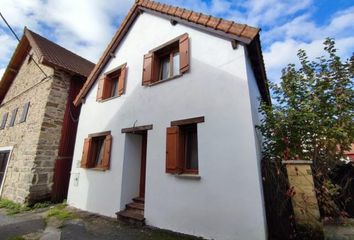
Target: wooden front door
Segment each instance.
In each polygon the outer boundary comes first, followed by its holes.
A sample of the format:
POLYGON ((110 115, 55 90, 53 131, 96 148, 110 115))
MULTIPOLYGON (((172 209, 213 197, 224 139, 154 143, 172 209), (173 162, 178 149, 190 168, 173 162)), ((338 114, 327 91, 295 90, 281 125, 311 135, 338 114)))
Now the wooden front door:
POLYGON ((146 160, 147 142, 147 132, 143 132, 145 133, 142 133, 142 141, 141 158, 141 162, 140 179, 140 186, 139 197, 144 198, 145 196, 145 188, 146 170, 146 160))
POLYGON ((1 187, 4 177, 7 164, 9 156, 10 151, 1 151, 0 154, 0 187, 1 187))

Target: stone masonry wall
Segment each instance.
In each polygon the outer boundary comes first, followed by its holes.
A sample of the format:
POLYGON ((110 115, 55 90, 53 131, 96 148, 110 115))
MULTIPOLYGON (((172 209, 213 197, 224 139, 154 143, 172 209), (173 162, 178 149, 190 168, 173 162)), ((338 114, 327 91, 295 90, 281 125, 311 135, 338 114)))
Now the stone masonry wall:
POLYGON ((49 198, 52 191, 55 162, 57 158, 61 138, 61 134, 63 122, 70 85, 70 75, 60 71, 55 71, 51 89, 46 103, 44 116, 40 133, 38 145, 35 158, 34 177, 30 190, 30 194, 28 200, 30 203, 49 198))
POLYGON ((41 68, 46 72, 49 78, 43 81, 42 80, 44 76, 33 61, 28 61, 28 56, 20 69, 5 98, 0 108, 0 122, 4 112, 9 112, 8 120, 5 129, 0 130, 0 147, 13 147, 11 158, 8 163, 8 169, 4 181, 3 190, 1 194, 1 198, 9 199, 19 203, 30 203, 50 197, 50 195, 53 179, 53 172, 58 150, 61 133, 62 124, 69 87, 70 76, 69 75, 40 64, 41 68), (21 115, 23 106, 26 102, 30 102, 30 107, 28 113, 26 122, 22 123, 18 123, 21 115), (14 127, 9 127, 12 109, 19 108, 14 127))
MULTIPOLYGON (((8 112, 9 114, 5 129, 0 130, 0 147, 13 147, 11 158, 8 162, 8 169, 5 175, 1 197, 15 201, 15 202, 24 203, 29 193, 29 188, 32 183, 34 174, 32 170, 40 133, 40 130, 44 114, 45 106, 50 90, 52 79, 50 78, 40 83, 45 76, 38 68, 32 60, 29 60, 27 56, 3 101, 0 107, 0 121, 2 121, 3 113, 8 112), (23 106, 26 102, 30 102, 27 118, 26 122, 18 123, 22 113, 23 106), (12 110, 18 107, 18 111, 14 127, 9 127, 12 110), (39 84, 28 91, 24 91, 37 84, 39 84)), ((50 68, 42 65, 41 66, 48 76, 52 76, 54 71, 50 68)))

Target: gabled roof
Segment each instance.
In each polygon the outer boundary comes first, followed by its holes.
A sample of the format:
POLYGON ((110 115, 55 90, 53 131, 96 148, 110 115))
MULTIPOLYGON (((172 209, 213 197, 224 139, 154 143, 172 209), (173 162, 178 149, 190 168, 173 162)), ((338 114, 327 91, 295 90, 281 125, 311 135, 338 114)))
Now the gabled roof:
POLYGON ((15 78, 22 64, 30 50, 32 48, 39 59, 39 62, 48 66, 57 68, 72 74, 78 75, 86 78, 94 67, 94 63, 91 62, 60 46, 26 28, 25 27, 24 33, 8 65, 0 82, 0 103, 1 103, 15 78))
POLYGON ((262 98, 270 104, 270 98, 267 84, 266 75, 261 48, 259 36, 260 29, 249 26, 245 24, 241 24, 204 14, 195 12, 181 8, 159 3, 154 1, 146 0, 136 0, 125 19, 124 20, 93 70, 87 80, 74 102, 76 106, 80 104, 82 99, 84 98, 100 74, 104 66, 109 60, 119 44, 122 40, 134 21, 141 12, 147 12, 168 19, 177 23, 184 24, 203 31, 209 32, 226 39, 235 40, 244 44, 247 45, 252 66, 262 98))

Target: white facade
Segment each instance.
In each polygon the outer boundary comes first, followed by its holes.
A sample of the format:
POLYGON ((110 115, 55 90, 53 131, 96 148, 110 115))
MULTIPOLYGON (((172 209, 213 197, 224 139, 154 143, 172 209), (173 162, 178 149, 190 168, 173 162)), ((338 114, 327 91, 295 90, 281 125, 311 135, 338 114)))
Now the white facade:
POLYGON ((266 239, 266 223, 263 201, 260 165, 260 148, 254 126, 259 121, 257 111, 257 98, 259 93, 247 55, 246 49, 241 45, 234 51, 229 41, 181 24, 173 26, 169 21, 144 12, 136 20, 115 53, 116 57, 108 63, 103 72, 106 72, 122 64, 127 63, 126 91, 124 95, 101 103, 96 101, 97 81, 87 95, 82 106, 78 129, 68 197, 68 204, 77 208, 112 217, 138 194, 140 159, 135 149, 139 149, 138 136, 121 133, 121 128, 153 124, 153 129, 148 131, 145 203, 145 216, 147 225, 211 239, 266 239), (171 121, 196 117, 205 116, 205 122, 198 124, 198 154, 200 179, 182 178, 165 173, 166 131, 171 121), (143 56, 150 50, 184 33, 188 33, 190 38, 190 71, 178 78, 148 87, 142 85, 143 56), (88 134, 110 130, 113 137, 110 171, 98 171, 80 168, 80 163, 84 141, 88 134))

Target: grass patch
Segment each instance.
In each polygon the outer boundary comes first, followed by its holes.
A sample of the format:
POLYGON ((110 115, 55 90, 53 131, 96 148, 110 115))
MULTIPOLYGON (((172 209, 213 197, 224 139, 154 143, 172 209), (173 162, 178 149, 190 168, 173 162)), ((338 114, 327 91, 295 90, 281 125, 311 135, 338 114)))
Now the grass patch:
POLYGON ((47 217, 55 217, 60 220, 65 220, 74 218, 74 214, 71 212, 65 209, 67 205, 64 202, 63 204, 59 204, 55 206, 48 211, 48 213, 47 217))
POLYGON ((30 208, 33 209, 37 209, 46 208, 50 206, 52 204, 49 202, 40 202, 35 204, 30 208))
POLYGON ((52 203, 48 202, 37 203, 31 207, 26 206, 18 203, 16 203, 10 200, 4 199, 0 199, 0 208, 2 208, 7 209, 7 213, 8 215, 12 215, 20 213, 37 209, 49 207, 51 204, 52 203))
POLYGON ((26 240, 24 237, 20 236, 13 236, 15 237, 11 237, 6 240, 26 240))
POLYGON ((30 208, 14 202, 10 200, 5 199, 1 199, 0 202, 0 208, 4 208, 7 209, 7 214, 11 215, 19 213, 30 210, 30 208))

